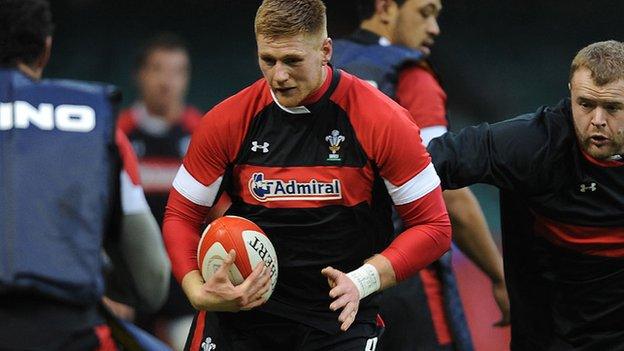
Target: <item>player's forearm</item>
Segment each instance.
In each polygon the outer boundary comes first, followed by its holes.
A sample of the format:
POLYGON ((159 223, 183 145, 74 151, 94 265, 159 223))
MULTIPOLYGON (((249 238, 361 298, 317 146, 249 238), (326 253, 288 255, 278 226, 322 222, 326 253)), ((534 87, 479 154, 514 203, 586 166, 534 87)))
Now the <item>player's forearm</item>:
POLYGON ((370 264, 376 269, 379 276, 380 284, 379 290, 383 290, 392 286, 396 285, 397 281, 395 272, 392 264, 389 259, 382 255, 376 255, 369 259, 366 263, 370 264))
POLYGON ((124 215, 122 223, 121 250, 135 283, 135 290, 138 294, 139 307, 151 312, 158 310, 164 302, 168 292, 171 266, 163 245, 160 230, 151 212, 124 215))
POLYGON ((187 200, 174 190, 171 191, 167 206, 163 223, 163 236, 166 248, 172 264, 172 271, 177 280, 181 282, 188 273, 197 269, 197 248, 200 238, 199 231, 204 218, 210 208, 196 205, 187 200))
POLYGON ((388 259, 392 266, 396 282, 404 280, 414 274, 418 271, 432 263, 450 249, 451 233, 451 226, 447 219, 446 223, 441 219, 439 223, 428 225, 422 225, 410 228, 401 234, 391 244, 381 255, 388 259))
MULTIPOLYGON (((436 260, 450 248, 451 236, 451 226, 442 197, 440 187, 412 203, 401 205, 396 207, 407 229, 402 233, 381 253, 391 264, 396 282, 407 278, 436 260)), ((392 274, 388 274, 388 282, 392 282, 392 274)))
POLYGON ((362 298, 376 291, 383 290, 392 286, 433 262, 450 248, 450 224, 447 219, 445 225, 442 219, 438 225, 419 226, 410 228, 403 233, 381 254, 375 255, 361 267, 347 274, 357 286, 362 298))
POLYGON ((456 190, 448 190, 443 193, 453 228, 453 240, 460 249, 473 262, 494 282, 499 282, 504 280, 502 258, 493 240, 482 211, 475 197, 468 188, 463 188, 456 190))
POLYGON ((372 257, 361 267, 346 274, 358 289, 360 298, 363 298, 379 290, 383 290, 412 275, 437 259, 450 248, 451 236, 451 226, 442 197, 442 192, 439 186, 421 198, 407 204, 396 207, 407 228, 404 232, 399 235, 382 253, 372 257))
POLYGON ((181 286, 192 306, 198 310, 210 310, 217 302, 210 299, 211 295, 203 291, 203 284, 205 283, 201 275, 199 270, 195 269, 186 273, 181 281, 181 286))

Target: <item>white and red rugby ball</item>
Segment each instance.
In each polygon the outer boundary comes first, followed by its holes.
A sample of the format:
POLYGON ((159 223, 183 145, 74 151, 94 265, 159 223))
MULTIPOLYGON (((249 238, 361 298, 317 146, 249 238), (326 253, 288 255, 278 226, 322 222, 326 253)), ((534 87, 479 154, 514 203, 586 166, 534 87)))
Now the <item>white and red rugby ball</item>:
POLYGON ((210 223, 203 233, 198 246, 198 265, 204 280, 208 280, 218 269, 222 265, 230 250, 234 249, 236 253, 235 261, 229 271, 229 277, 234 285, 241 284, 252 272, 260 261, 268 268, 271 279, 271 287, 265 295, 265 300, 269 298, 276 286, 278 275, 278 264, 275 250, 269 239, 259 227, 251 221, 237 216, 223 216, 210 223))

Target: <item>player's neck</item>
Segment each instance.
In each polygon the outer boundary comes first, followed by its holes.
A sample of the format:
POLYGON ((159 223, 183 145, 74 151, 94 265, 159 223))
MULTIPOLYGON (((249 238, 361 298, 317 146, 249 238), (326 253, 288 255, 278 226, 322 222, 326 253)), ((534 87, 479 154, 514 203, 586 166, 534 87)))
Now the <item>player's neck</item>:
POLYGON ((384 38, 391 39, 391 33, 390 29, 388 25, 383 23, 381 20, 374 17, 370 18, 372 19, 365 20, 360 24, 360 28, 371 32, 379 36, 384 38))
POLYGON ((161 107, 151 106, 146 102, 144 100, 145 107, 149 115, 149 116, 160 119, 170 124, 175 124, 180 118, 184 110, 184 103, 177 103, 170 106, 161 107))
POLYGON ((32 66, 25 64, 21 62, 17 62, 17 69, 21 71, 21 72, 34 80, 39 80, 41 79, 43 70, 39 68, 33 68, 32 66))
POLYGON ((318 101, 325 93, 328 89, 332 79, 333 75, 332 70, 330 66, 325 66, 323 70, 321 81, 322 81, 321 85, 312 93, 302 101, 300 105, 307 105, 312 104, 318 101))

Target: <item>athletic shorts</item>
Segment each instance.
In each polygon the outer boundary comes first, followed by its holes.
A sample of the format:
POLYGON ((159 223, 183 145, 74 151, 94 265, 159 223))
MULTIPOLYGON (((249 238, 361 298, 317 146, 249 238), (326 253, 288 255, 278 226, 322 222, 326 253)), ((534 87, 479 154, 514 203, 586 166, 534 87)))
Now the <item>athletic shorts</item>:
POLYGON ((95 306, 89 308, 72 306, 53 300, 30 294, 0 295, 0 350, 30 350, 61 351, 117 350, 109 328, 104 323, 95 306))
POLYGON ((210 320, 216 314, 201 312, 196 315, 185 349, 191 351, 258 351, 281 350, 304 351, 372 351, 376 350, 377 343, 383 331, 383 327, 372 323, 355 323, 347 331, 336 334, 331 334, 295 321, 260 311, 248 311, 239 313, 218 313, 218 326, 214 326, 214 320, 210 320), (209 321, 205 322, 207 314, 209 321))

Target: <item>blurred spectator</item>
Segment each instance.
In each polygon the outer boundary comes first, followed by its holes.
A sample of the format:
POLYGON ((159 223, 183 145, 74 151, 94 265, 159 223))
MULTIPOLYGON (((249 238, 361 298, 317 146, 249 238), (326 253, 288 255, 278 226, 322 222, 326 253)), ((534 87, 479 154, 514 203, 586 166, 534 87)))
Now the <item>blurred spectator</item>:
POLYGON ((190 135, 202 116, 201 112, 195 108, 186 104, 185 99, 190 77, 190 57, 184 42, 174 34, 164 33, 149 40, 137 55, 135 77, 139 93, 139 98, 132 107, 121 112, 118 126, 128 136, 139 159, 140 174, 146 194, 148 203, 158 222, 161 223, 168 194, 173 179, 179 167, 181 158, 185 155, 190 139, 190 135))
MULTIPOLYGON (((186 104, 185 100, 190 78, 191 66, 188 48, 181 38, 171 33, 162 33, 149 40, 140 50, 136 58, 135 77, 140 98, 128 109, 122 111, 118 124, 120 128, 128 136, 139 159, 139 168, 148 203, 157 220, 161 225, 169 191, 174 178, 188 147, 191 134, 203 115, 194 107, 186 104)), ((175 347, 182 348, 191 323, 194 311, 175 279, 171 279, 170 294, 165 306, 155 316, 140 316, 138 322, 175 347)), ((212 215, 216 216, 226 209, 215 209, 212 215)), ((223 199, 222 204, 227 204, 227 200, 223 199)))

